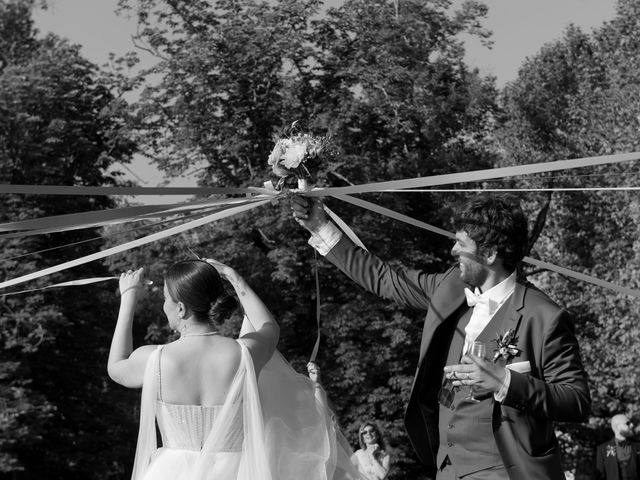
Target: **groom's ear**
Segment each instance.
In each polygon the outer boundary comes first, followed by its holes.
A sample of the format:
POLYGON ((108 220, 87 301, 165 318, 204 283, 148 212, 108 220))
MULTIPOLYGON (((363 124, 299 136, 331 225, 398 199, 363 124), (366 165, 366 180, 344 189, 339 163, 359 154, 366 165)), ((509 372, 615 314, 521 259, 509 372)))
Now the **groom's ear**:
POLYGON ((497 248, 495 247, 491 247, 486 250, 486 251, 484 255, 485 259, 485 262, 487 266, 496 266, 496 265, 498 261, 497 248))

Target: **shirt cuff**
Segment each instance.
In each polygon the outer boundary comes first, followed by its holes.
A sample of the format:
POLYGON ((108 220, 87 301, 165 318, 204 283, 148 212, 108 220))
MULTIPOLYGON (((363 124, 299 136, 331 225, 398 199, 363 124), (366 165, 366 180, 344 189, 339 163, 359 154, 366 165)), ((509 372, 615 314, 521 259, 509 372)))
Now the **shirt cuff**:
POLYGON ((494 393, 494 398, 497 402, 502 403, 507 395, 510 383, 511 375, 510 370, 506 368, 505 371, 506 372, 504 380, 498 392, 494 393))
POLYGON ((327 222, 319 228, 317 232, 314 232, 308 242, 311 246, 317 250, 322 256, 326 256, 331 250, 340 240, 343 234, 341 230, 331 222, 327 222))

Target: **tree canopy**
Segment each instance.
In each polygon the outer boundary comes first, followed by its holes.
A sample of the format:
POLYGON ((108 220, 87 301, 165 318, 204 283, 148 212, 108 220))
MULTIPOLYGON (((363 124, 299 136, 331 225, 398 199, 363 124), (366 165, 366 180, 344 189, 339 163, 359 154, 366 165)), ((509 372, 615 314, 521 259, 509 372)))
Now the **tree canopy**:
MULTIPOLYGON (((95 452, 123 448, 110 445, 112 436, 135 435, 133 409, 128 416, 116 415, 113 405, 124 409, 128 398, 106 381, 105 361, 110 331, 107 312, 98 306, 112 304, 110 289, 86 287, 85 296, 64 289, 0 297, 0 472, 14 477, 22 470, 24 477, 85 478, 97 471, 100 479, 119 475, 111 459, 96 457, 95 452)), ((134 145, 128 137, 115 135, 121 124, 110 105, 113 100, 109 88, 100 82, 97 68, 79 55, 79 47, 52 35, 39 38, 30 15, 36 2, 16 0, 0 3, 0 180, 3 184, 64 185, 114 185, 119 177, 109 171, 115 160, 128 162, 134 145)), ((17 238, 5 235, 0 240, 3 252, 2 267, 5 277, 10 278, 86 254, 101 245, 100 241, 86 242, 101 233, 96 228, 82 231, 17 238), (66 249, 56 249, 51 247, 70 244, 66 249)), ((107 197, 54 197, 4 194, 0 198, 0 219, 7 221, 112 207, 116 204, 107 197)), ((107 271, 99 263, 76 269, 75 275, 96 276, 107 271)), ((54 283, 59 276, 38 281, 34 286, 54 283)))

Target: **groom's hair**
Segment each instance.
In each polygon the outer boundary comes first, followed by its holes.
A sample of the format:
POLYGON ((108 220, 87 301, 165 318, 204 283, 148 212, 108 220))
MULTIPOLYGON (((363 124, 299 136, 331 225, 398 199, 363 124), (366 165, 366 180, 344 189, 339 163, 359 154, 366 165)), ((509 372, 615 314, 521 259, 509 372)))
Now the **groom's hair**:
POLYGON ((491 195, 481 194, 468 202, 457 214, 454 223, 457 231, 465 231, 476 243, 480 252, 487 252, 495 248, 497 256, 501 258, 505 268, 514 271, 528 250, 528 223, 519 201, 516 197, 509 195, 491 195))

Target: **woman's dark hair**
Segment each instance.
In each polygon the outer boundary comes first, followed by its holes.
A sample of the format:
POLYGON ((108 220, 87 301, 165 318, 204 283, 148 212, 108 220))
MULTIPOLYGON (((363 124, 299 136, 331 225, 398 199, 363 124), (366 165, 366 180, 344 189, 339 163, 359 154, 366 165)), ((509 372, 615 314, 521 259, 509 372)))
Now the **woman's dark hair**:
POLYGON ((220 324, 237 308, 237 300, 227 293, 224 287, 222 279, 215 268, 207 262, 200 260, 184 260, 176 263, 169 267, 165 274, 165 284, 169 294, 174 301, 181 302, 192 312, 198 321, 220 324))
POLYGON ((386 449, 386 444, 382 435, 380 428, 377 424, 378 423, 368 420, 362 423, 358 431, 358 441, 361 449, 365 450, 366 446, 363 440, 363 433, 364 429, 368 426, 372 427, 375 430, 377 438, 377 443, 382 451, 386 449))
POLYGON ((464 231, 476 242, 479 252, 488 252, 494 247, 498 256, 502 259, 504 267, 509 270, 514 270, 525 255, 528 249, 528 222, 517 198, 509 195, 495 196, 483 195, 475 198, 468 202, 456 216, 454 224, 457 231, 464 231))

